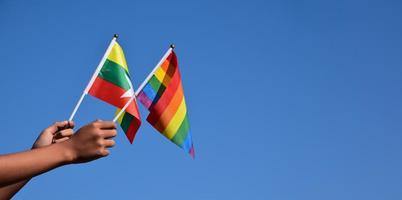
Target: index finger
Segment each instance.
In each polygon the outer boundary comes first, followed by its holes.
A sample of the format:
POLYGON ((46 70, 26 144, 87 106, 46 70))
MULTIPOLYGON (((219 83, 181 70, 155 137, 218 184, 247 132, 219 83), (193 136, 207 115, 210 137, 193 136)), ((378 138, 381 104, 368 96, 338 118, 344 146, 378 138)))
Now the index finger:
POLYGON ((70 129, 68 128, 72 129, 76 126, 75 125, 74 121, 67 121, 67 125, 63 128, 66 129, 70 129))
POLYGON ((67 121, 63 121, 61 122, 56 122, 44 130, 47 131, 51 132, 53 133, 58 131, 59 130, 65 129, 63 128, 68 125, 69 122, 67 121))
POLYGON ((116 129, 117 127, 115 123, 111 121, 97 121, 99 122, 95 122, 97 123, 99 128, 102 129, 116 129))

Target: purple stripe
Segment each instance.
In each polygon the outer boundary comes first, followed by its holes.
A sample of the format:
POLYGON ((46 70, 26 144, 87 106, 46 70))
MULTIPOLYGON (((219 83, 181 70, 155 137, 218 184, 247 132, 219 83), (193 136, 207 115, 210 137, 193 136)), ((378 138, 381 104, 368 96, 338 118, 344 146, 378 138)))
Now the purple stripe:
POLYGON ((189 153, 194 160, 195 158, 195 153, 194 146, 192 145, 190 150, 189 153))
POLYGON ((146 95, 143 91, 141 91, 138 96, 139 97, 137 97, 140 102, 148 109, 151 106, 152 102, 146 95))

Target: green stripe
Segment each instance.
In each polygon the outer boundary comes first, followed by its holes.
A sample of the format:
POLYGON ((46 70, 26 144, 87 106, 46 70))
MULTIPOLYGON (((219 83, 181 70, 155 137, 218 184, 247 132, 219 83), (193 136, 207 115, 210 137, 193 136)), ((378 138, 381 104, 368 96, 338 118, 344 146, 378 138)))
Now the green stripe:
POLYGON ((166 88, 157 78, 153 75, 149 82, 149 83, 157 95, 158 96, 160 97, 166 88))
POLYGON ((125 112, 122 120, 121 124, 120 124, 124 132, 128 132, 127 131, 133 119, 133 116, 130 114, 126 112, 125 112))
POLYGON ((126 71, 123 67, 116 63, 107 59, 106 59, 105 63, 100 71, 98 76, 105 80, 114 84, 126 90, 130 89, 130 86, 125 76, 126 75, 130 78, 129 74, 126 71))
POLYGON ((189 126, 187 114, 186 115, 183 121, 175 135, 171 140, 171 141, 180 146, 186 138, 189 131, 189 126))

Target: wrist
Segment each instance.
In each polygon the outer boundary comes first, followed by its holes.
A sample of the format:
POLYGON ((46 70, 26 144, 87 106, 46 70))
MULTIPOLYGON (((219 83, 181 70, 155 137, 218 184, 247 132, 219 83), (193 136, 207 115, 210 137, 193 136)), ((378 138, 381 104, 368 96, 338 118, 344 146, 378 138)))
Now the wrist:
POLYGON ((70 141, 65 141, 67 142, 57 143, 59 144, 54 144, 54 146, 58 146, 59 148, 60 156, 62 159, 62 163, 65 164, 73 164, 76 159, 76 153, 74 152, 70 141))

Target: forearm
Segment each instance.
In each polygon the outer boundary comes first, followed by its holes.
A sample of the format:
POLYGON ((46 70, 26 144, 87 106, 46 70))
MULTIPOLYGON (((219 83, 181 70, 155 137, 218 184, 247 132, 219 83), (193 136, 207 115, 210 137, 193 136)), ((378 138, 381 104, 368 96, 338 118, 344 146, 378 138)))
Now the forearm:
MULTIPOLYGON (((0 187, 0 200, 5 199, 10 199, 26 185, 30 180, 31 179, 27 179, 13 184, 2 187, 0 187)), ((32 150, 35 149, 33 146, 32 150)))
POLYGON ((71 156, 65 147, 63 143, 59 143, 51 146, 41 148, 19 153, 11 154, 0 156, 0 187, 2 187, 19 182, 20 181, 27 180, 35 176, 60 166, 66 164, 71 160, 71 156))
POLYGON ((0 188, 0 199, 11 199, 27 182, 28 184, 29 178, 28 180, 20 181, 20 182, 5 186, 0 188))

